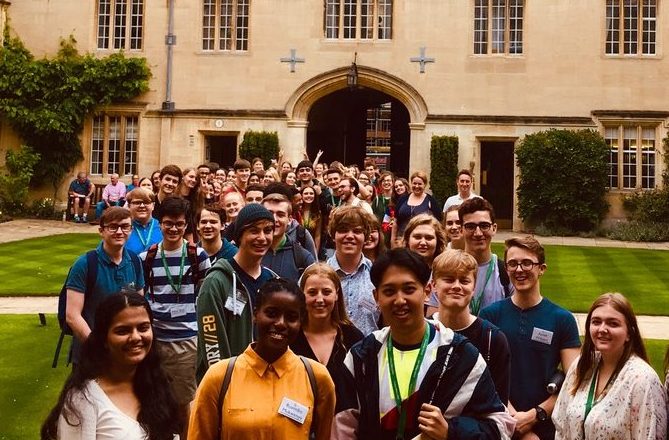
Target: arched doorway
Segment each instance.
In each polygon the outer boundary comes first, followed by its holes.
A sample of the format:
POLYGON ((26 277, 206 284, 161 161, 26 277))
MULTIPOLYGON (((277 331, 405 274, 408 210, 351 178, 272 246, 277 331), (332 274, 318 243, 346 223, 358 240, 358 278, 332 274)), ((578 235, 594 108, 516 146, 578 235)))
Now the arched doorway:
POLYGON ((376 135, 370 137, 377 140, 389 135, 391 155, 388 159, 388 168, 406 176, 413 161, 421 161, 422 151, 411 151, 411 144, 422 136, 428 111, 425 101, 413 87, 405 81, 382 70, 358 64, 358 87, 352 91, 348 90, 346 78, 350 66, 345 66, 322 73, 304 82, 291 96, 285 106, 288 117, 288 148, 306 148, 311 158, 319 148, 324 150, 323 161, 341 160, 348 164, 362 162, 367 153, 367 143, 371 142, 367 128, 368 120, 384 119, 390 113, 390 134, 375 128, 376 135))
POLYGON ((307 150, 310 157, 314 157, 320 148, 324 151, 322 160, 328 163, 338 160, 346 164, 358 164, 362 166, 365 157, 373 157, 381 169, 389 169, 403 176, 408 175, 410 143, 409 114, 406 108, 399 100, 385 93, 370 88, 357 88, 353 90, 342 89, 320 98, 311 108, 308 115, 307 138, 307 150))

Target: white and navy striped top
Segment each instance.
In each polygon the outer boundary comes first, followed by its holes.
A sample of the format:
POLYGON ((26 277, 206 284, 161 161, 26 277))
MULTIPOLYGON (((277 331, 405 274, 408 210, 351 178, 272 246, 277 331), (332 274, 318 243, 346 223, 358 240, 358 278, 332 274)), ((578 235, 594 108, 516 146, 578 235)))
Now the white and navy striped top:
MULTIPOLYGON (((161 255, 162 247, 162 241, 158 246, 157 254, 152 263, 153 279, 153 296, 148 285, 149 279, 145 289, 154 317, 154 336, 156 340, 167 342, 183 340, 197 336, 196 293, 191 275, 190 264, 187 254, 184 259, 183 279, 178 294, 174 290, 168 280, 161 255)), ((174 251, 165 251, 165 255, 170 274, 176 284, 179 278, 181 258, 185 248, 181 248, 174 251)), ((197 247, 197 259, 199 263, 200 279, 204 279, 204 275, 211 265, 208 256, 202 248, 197 247)), ((146 259, 147 252, 141 252, 140 257, 143 263, 146 259)))

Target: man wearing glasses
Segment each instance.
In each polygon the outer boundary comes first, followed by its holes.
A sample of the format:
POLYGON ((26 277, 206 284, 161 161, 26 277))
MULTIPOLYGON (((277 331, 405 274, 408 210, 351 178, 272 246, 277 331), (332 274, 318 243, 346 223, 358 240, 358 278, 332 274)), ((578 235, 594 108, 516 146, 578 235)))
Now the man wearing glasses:
POLYGON ((154 316, 154 344, 161 355, 161 365, 171 381, 175 395, 185 414, 187 406, 194 397, 196 387, 195 374, 197 347, 197 332, 196 297, 199 286, 198 282, 202 280, 206 271, 210 268, 210 260, 204 249, 194 246, 183 239, 187 225, 188 202, 182 198, 171 196, 163 201, 159 215, 160 227, 163 237, 162 241, 140 254, 145 268, 147 297, 154 316))
POLYGON ((470 304, 470 309, 473 315, 477 316, 484 307, 510 296, 513 290, 503 264, 491 250, 491 241, 497 230, 493 206, 486 200, 478 197, 464 201, 458 210, 458 215, 462 225, 465 242, 465 251, 474 257, 477 261, 478 265, 476 290, 470 304))
POLYGON ((125 289, 138 290, 141 294, 144 283, 144 279, 139 260, 135 254, 128 251, 125 246, 132 228, 130 211, 121 207, 109 207, 100 218, 99 232, 102 239, 96 250, 95 261, 97 265, 97 275, 91 291, 87 291, 88 253, 79 257, 71 268, 66 284, 67 293, 66 310, 66 322, 73 332, 72 357, 74 364, 78 363, 81 343, 86 340, 94 326, 94 313, 99 303, 107 296, 125 289))
POLYGON ((154 208, 155 195, 147 189, 138 187, 131 191, 127 195, 127 203, 131 214, 132 222, 132 229, 126 244, 126 249, 137 254, 148 250, 151 245, 158 243, 163 239, 159 223, 152 215, 154 208))
POLYGON ((503 331, 508 340, 511 353, 511 384, 509 410, 516 421, 516 438, 526 440, 554 438, 555 430, 551 420, 551 416, 559 388, 551 395, 546 388, 549 383, 562 383, 555 378, 559 365, 565 373, 579 353, 580 343, 576 321, 570 312, 541 296, 540 279, 546 269, 544 249, 535 238, 528 236, 521 238, 513 238, 506 241, 505 260, 506 269, 516 291, 512 297, 495 303, 481 311, 480 317, 493 323, 503 331))

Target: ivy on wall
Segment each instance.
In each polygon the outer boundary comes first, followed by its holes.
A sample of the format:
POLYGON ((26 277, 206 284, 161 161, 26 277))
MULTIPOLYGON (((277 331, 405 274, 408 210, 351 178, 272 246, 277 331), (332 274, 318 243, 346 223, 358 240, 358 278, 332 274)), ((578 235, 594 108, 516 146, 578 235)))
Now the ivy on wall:
POLYGON ((50 183, 56 189, 63 178, 83 157, 79 136, 82 131, 85 119, 98 107, 128 101, 147 91, 151 73, 145 58, 127 57, 122 53, 116 53, 103 58, 97 58, 90 54, 80 55, 73 37, 62 41, 56 57, 36 59, 19 39, 7 36, 0 51, 0 114, 20 136, 23 142, 40 155, 31 183, 35 185, 50 183))

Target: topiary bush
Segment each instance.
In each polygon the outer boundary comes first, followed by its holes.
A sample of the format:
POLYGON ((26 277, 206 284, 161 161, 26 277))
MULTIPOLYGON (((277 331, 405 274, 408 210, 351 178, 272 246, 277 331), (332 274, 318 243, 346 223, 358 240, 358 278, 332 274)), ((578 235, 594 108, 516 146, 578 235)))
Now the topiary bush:
POLYGON ((269 167, 272 159, 277 159, 279 152, 279 140, 277 132, 268 132, 264 131, 258 132, 250 130, 244 133, 243 139, 240 145, 239 150, 240 157, 249 161, 256 157, 260 157, 263 161, 265 167, 269 167))
POLYGON ((431 161, 430 186, 434 197, 442 204, 447 197, 457 193, 456 179, 458 171, 458 155, 459 141, 457 136, 433 136, 431 140, 430 161, 431 161))
POLYGON ((516 150, 517 164, 520 169, 520 182, 517 189, 519 214, 527 226, 532 227, 543 225, 550 229, 562 228, 576 232, 593 230, 597 227, 609 208, 605 198, 609 170, 608 159, 608 148, 602 136, 594 130, 582 130, 576 131, 551 129, 526 136, 516 150))

